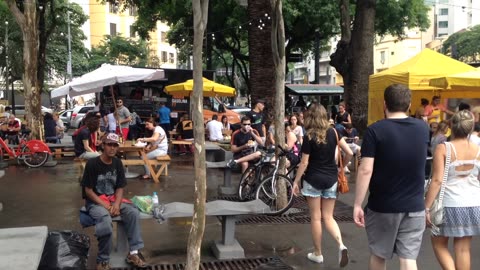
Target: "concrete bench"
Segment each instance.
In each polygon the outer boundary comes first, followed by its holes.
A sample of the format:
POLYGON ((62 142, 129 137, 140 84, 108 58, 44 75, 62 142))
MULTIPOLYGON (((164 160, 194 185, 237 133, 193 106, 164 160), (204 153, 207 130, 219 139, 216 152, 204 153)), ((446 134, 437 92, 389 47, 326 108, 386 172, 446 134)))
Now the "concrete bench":
MULTIPOLYGON (((239 202, 220 200, 206 202, 206 216, 215 216, 220 218, 222 226, 222 240, 215 241, 212 247, 213 254, 219 259, 223 259, 244 258, 245 256, 243 248, 235 238, 235 223, 238 216, 242 215, 270 213, 270 207, 260 200, 244 202, 239 202)), ((112 252, 110 261, 113 267, 122 267, 125 265, 124 259, 129 250, 128 239, 126 232, 120 217, 115 217, 111 219, 117 224, 117 233, 116 237, 117 241, 112 252)), ((165 204, 165 209, 162 215, 166 219, 170 218, 187 217, 193 216, 194 210, 194 205, 190 203, 176 202, 165 204)), ((139 219, 153 219, 152 215, 141 213, 139 219)), ((82 207, 81 211, 85 211, 85 207, 82 207)))
POLYGON ((224 175, 224 181, 223 185, 219 185, 218 190, 219 194, 229 195, 233 195, 237 193, 237 187, 233 187, 231 177, 232 170, 231 168, 227 166, 227 161, 214 162, 206 161, 206 165, 207 169, 223 169, 224 175))

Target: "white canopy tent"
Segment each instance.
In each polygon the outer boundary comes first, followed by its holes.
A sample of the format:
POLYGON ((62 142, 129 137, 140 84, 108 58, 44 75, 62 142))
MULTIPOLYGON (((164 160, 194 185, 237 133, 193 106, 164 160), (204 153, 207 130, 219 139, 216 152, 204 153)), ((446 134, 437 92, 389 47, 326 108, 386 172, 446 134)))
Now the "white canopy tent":
POLYGON ((80 77, 73 80, 65 85, 52 90, 51 93, 51 99, 68 95, 72 97, 75 96, 99 92, 102 92, 103 87, 121 83, 139 81, 147 82, 164 79, 165 75, 163 70, 157 69, 135 68, 127 66, 104 64, 101 67, 91 72, 85 74, 80 77))

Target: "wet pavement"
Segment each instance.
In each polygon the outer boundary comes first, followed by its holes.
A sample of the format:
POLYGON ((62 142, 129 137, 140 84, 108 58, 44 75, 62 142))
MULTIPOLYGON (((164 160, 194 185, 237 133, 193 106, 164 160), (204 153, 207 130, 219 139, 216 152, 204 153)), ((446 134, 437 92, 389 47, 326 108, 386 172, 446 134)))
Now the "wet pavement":
MULTIPOLYGON (((4 204, 0 214, 0 228, 47 225, 50 230, 75 230, 89 235, 91 239, 91 246, 89 258, 89 269, 95 268, 96 240, 93 234, 94 228, 81 229, 78 219, 78 210, 83 204, 78 180, 80 176, 80 165, 75 163, 72 158, 63 158, 55 167, 31 169, 11 161, 9 167, 5 169, 5 176, 0 179, 0 202, 4 204)), ((338 251, 333 239, 325 232, 323 239, 323 254, 326 262, 321 265, 308 261, 305 255, 313 250, 309 224, 303 218, 302 222, 276 223, 260 222, 240 222, 236 227, 236 238, 243 247, 247 258, 279 256, 287 264, 296 269, 338 269, 338 251)), ((178 218, 169 220, 162 225, 153 220, 142 220, 142 234, 145 241, 145 247, 142 251, 150 264, 163 264, 184 263, 186 259, 186 250, 191 218, 178 218)), ((193 161, 192 156, 173 156, 169 171, 170 177, 162 176, 159 184, 129 178, 125 196, 130 198, 136 195, 151 195, 155 190, 159 194, 160 202, 166 203, 175 201, 192 203, 194 190, 193 161)), ((346 245, 349 249, 350 263, 345 269, 367 269, 369 255, 365 231, 357 227, 345 215, 351 215, 354 187, 351 182, 351 192, 340 196, 336 215, 344 218, 339 223, 346 245)), ((216 260, 210 248, 213 241, 221 239, 221 223, 215 217, 208 217, 202 247, 202 261, 216 260)), ((428 232, 426 232, 418 261, 419 269, 439 269, 431 247, 428 232)), ((207 172, 207 194, 209 201, 218 198, 217 187, 223 183, 223 171, 210 168, 207 172)), ((474 238, 472 248, 472 269, 478 269, 480 265, 480 257, 475 256, 480 247, 480 241, 474 238)), ((388 263, 388 269, 399 269, 397 259, 388 263)), ((142 174, 144 167, 134 166, 129 169, 142 174)), ((239 174, 233 174, 233 185, 238 184, 239 174)))

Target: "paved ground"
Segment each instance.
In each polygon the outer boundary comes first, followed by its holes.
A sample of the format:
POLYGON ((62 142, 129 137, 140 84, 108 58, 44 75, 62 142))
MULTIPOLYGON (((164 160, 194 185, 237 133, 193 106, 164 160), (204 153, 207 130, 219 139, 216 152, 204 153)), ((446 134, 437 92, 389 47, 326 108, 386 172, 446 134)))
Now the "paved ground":
MULTIPOLYGON (((93 269, 96 250, 96 241, 93 235, 93 228, 82 229, 78 221, 78 210, 83 204, 78 180, 80 173, 79 165, 73 164, 72 159, 60 160, 56 167, 48 168, 30 169, 23 166, 16 166, 13 162, 6 170, 6 175, 0 179, 0 200, 3 204, 3 209, 0 213, 0 228, 46 225, 51 230, 75 230, 91 236, 92 246, 90 252, 89 267, 93 269)), ((319 265, 309 262, 305 255, 313 250, 309 224, 273 224, 261 225, 237 225, 236 237, 244 248, 247 257, 257 257, 279 255, 287 263, 295 269, 318 269, 319 265)), ((147 245, 143 251, 150 263, 181 263, 186 261, 186 250, 190 219, 172 219, 164 224, 159 224, 152 220, 142 220, 143 236, 147 245)), ((193 177, 192 156, 175 156, 170 167, 170 176, 161 178, 160 184, 133 179, 128 180, 127 197, 138 195, 150 195, 154 191, 158 191, 161 202, 181 201, 186 202, 193 202, 193 177)), ((365 232, 349 222, 339 222, 345 243, 349 249, 351 261, 345 269, 366 269, 368 264, 368 251, 365 232)), ((202 261, 215 260, 209 248, 212 242, 221 238, 221 223, 215 218, 208 217, 202 251, 202 261)), ((323 243, 325 262, 320 269, 337 269, 337 248, 329 235, 325 235, 323 243)), ((438 269, 431 247, 428 235, 426 232, 419 260, 419 269, 438 269)), ((216 170, 208 170, 207 174, 208 190, 207 195, 211 199, 217 196, 217 186, 223 182, 223 174, 216 170)), ((342 207, 347 209, 352 205, 353 192, 340 197, 342 207)), ((480 265, 480 257, 472 255, 472 269, 478 269, 480 265)), ((480 241, 476 238, 473 242, 473 255, 480 249, 480 241)), ((392 261, 389 265, 389 269, 398 269, 398 262, 392 261)), ((133 171, 142 172, 143 167, 133 167, 133 171)), ((234 184, 238 183, 238 175, 234 175, 234 184)))

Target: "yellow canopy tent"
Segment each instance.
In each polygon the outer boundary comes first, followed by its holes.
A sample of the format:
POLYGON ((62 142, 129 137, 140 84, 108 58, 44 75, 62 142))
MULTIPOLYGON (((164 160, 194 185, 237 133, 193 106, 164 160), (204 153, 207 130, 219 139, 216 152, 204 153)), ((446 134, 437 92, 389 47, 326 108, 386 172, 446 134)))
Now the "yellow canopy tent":
POLYGON ((444 89, 449 90, 469 91, 480 91, 480 68, 477 68, 476 70, 444 76, 445 77, 435 78, 430 80, 430 86, 444 89))
MULTIPOLYGON (((203 95, 207 97, 220 96, 235 96, 235 89, 231 87, 216 83, 205 78, 203 78, 203 95)), ((185 82, 166 86, 164 92, 170 95, 177 96, 183 96, 187 97, 191 95, 193 91, 193 79, 192 79, 185 82)))
POLYGON ((411 109, 413 113, 420 104, 420 99, 423 98, 431 99, 435 94, 439 94, 444 98, 462 97, 467 98, 471 98, 480 97, 480 92, 467 91, 469 92, 453 90, 455 91, 440 91, 441 89, 437 87, 433 87, 429 85, 430 79, 457 73, 472 71, 476 68, 429 49, 425 49, 412 58, 389 69, 369 76, 369 83, 368 124, 371 124, 378 120, 383 119, 384 115, 383 108, 383 97, 385 88, 392 84, 406 84, 412 91, 412 102, 411 109))

